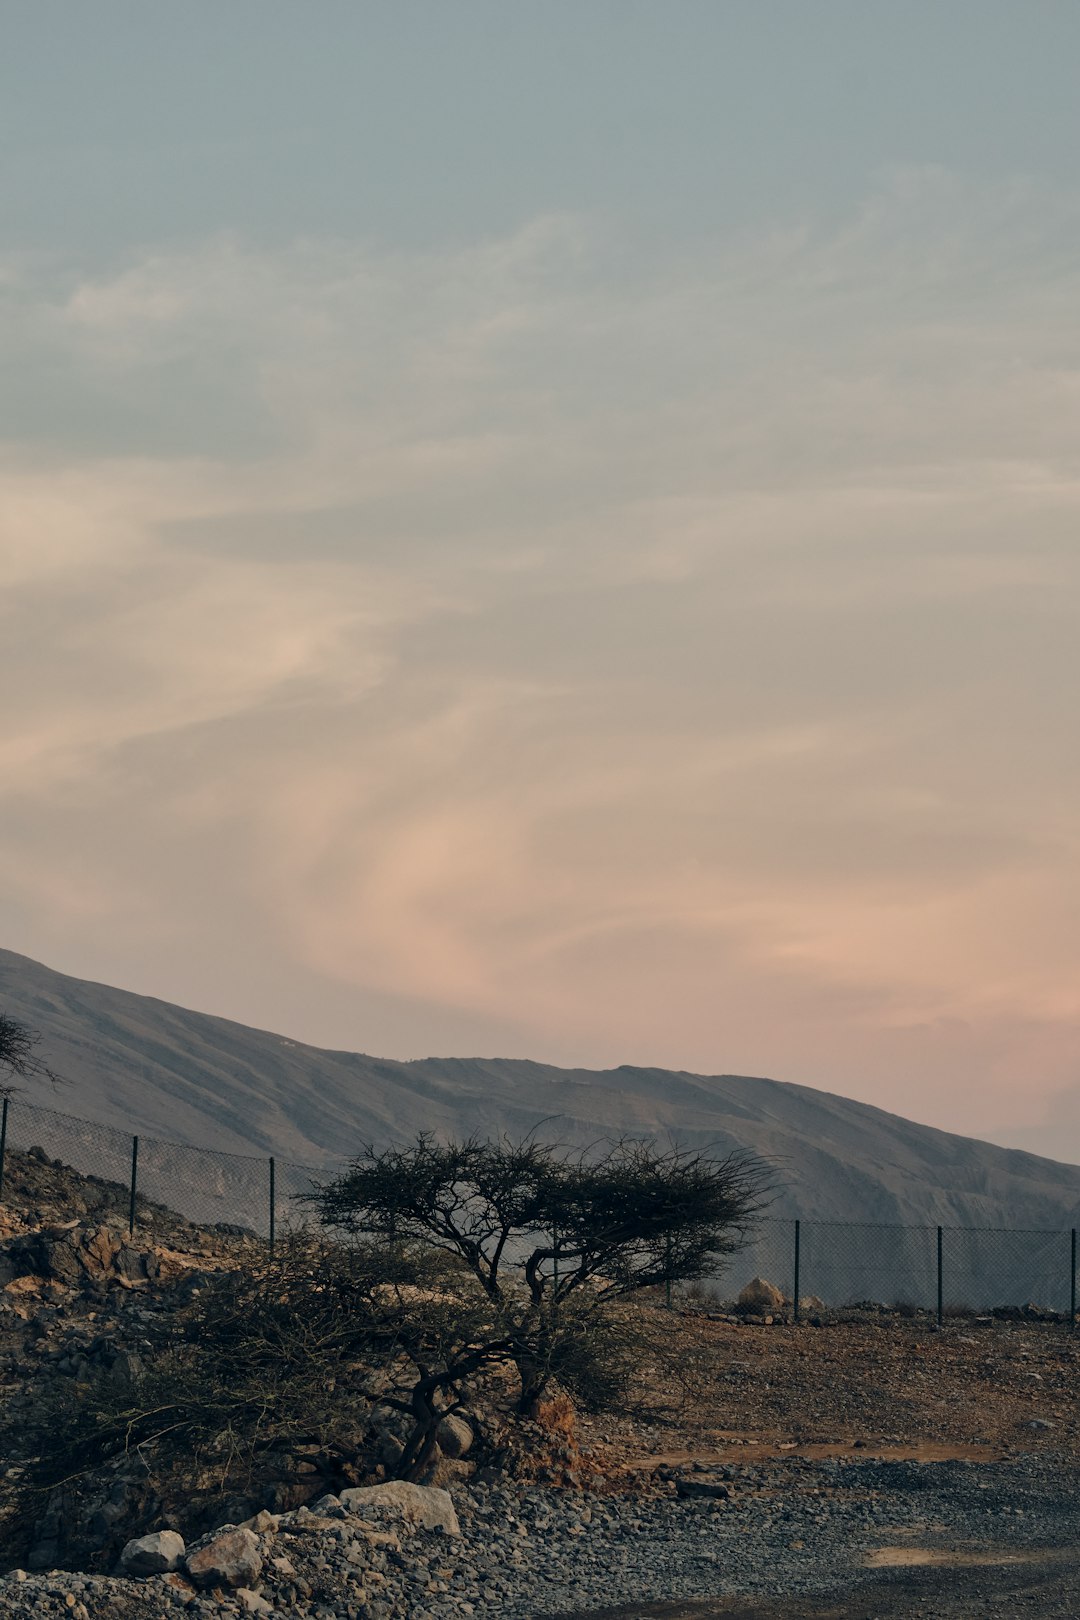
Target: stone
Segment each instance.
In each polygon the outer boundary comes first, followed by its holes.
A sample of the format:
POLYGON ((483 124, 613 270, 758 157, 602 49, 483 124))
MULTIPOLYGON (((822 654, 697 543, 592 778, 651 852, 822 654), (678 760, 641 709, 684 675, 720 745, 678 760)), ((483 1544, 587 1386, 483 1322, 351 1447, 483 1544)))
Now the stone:
POLYGON ((166 1530, 145 1535, 127 1542, 120 1554, 119 1565, 121 1573, 133 1576, 147 1576, 172 1572, 178 1568, 185 1553, 185 1544, 183 1539, 176 1531, 166 1530))
POLYGON ((328 1517, 340 1517, 342 1513, 342 1504, 338 1496, 328 1492, 309 1505, 311 1513, 328 1517))
POLYGON ((250 1586, 260 1575, 262 1559, 256 1536, 246 1528, 225 1525, 186 1555, 186 1570, 194 1584, 203 1588, 219 1586, 234 1588, 250 1586))
POLYGON ((403 1481, 389 1481, 379 1485, 346 1489, 340 1493, 340 1500, 348 1511, 363 1517, 387 1519, 401 1525, 440 1531, 448 1535, 460 1535, 460 1527, 450 1494, 442 1488, 421 1486, 403 1481))
POLYGON ((255 1615, 265 1615, 273 1613, 273 1605, 265 1598, 250 1588, 242 1587, 236 1590, 235 1595, 243 1613, 255 1615))
POLYGON ((276 1531, 280 1523, 281 1515, 272 1513, 265 1509, 260 1509, 255 1515, 244 1521, 240 1527, 263 1533, 276 1531))
POLYGON ((443 1455, 452 1459, 459 1459, 469 1451, 474 1439, 473 1432, 469 1424, 462 1418, 456 1415, 449 1415, 440 1422, 437 1433, 438 1446, 443 1455))
POLYGON ((82 1250, 82 1258, 84 1267, 91 1276, 101 1276, 109 1273, 122 1244, 118 1236, 103 1225, 97 1228, 83 1239, 82 1250))
POLYGON ((752 1279, 741 1291, 738 1297, 739 1311, 757 1314, 777 1311, 783 1308, 785 1301, 782 1291, 770 1282, 758 1276, 752 1279))
POLYGON ((368 1524, 362 1524, 358 1532, 369 1547, 378 1550, 400 1550, 401 1544, 399 1536, 392 1531, 378 1529, 368 1524))
POLYGON ((116 1258, 115 1268, 120 1280, 139 1286, 156 1278, 158 1270, 156 1255, 142 1251, 127 1243, 123 1243, 116 1258))
POLYGON ((733 1494, 730 1486, 726 1483, 718 1480, 698 1477, 690 1478, 678 1477, 676 1481, 676 1490, 679 1497, 696 1498, 706 1498, 722 1500, 729 1499, 733 1494))
POLYGON ((195 1588, 179 1570, 160 1575, 159 1580, 162 1587, 179 1601, 187 1602, 193 1600, 196 1595, 195 1588))

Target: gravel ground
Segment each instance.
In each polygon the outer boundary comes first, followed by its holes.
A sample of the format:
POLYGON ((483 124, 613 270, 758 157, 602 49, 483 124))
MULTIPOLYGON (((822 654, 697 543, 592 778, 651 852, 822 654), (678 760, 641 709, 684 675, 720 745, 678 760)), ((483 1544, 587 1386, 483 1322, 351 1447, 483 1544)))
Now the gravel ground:
POLYGON ((998 1464, 791 1460, 763 1470, 731 1471, 730 1498, 608 1497, 531 1488, 469 1486, 454 1490, 462 1531, 460 1538, 419 1531, 396 1546, 370 1547, 344 1509, 288 1516, 263 1540, 267 1562, 256 1610, 246 1609, 244 1597, 198 1595, 167 1577, 136 1581, 58 1573, 0 1580, 0 1617, 73 1615, 75 1620, 151 1620, 185 1612, 194 1617, 250 1612, 322 1620, 447 1620, 493 1613, 505 1620, 636 1620, 705 1620, 709 1616, 798 1616, 1005 1615, 1028 1610, 1042 1617, 1080 1615, 1080 1576, 1075 1559, 1077 1520, 1074 1468, 1042 1454, 998 1464), (867 1559, 885 1549, 974 1561, 961 1566, 868 1568, 867 1559), (284 1571, 268 1560, 286 1558, 284 1571))

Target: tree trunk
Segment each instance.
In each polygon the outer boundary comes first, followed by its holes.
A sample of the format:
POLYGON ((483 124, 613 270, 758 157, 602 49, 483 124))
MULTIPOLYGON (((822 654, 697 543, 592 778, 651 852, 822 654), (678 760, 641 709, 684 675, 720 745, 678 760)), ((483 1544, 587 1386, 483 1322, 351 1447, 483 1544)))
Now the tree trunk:
POLYGON ((396 1478, 414 1482, 432 1465, 437 1447, 437 1431, 442 1415, 432 1399, 434 1391, 420 1386, 412 1390, 411 1403, 416 1421, 394 1470, 396 1478))
POLYGON ((545 1393, 549 1377, 547 1370, 532 1357, 524 1355, 514 1358, 520 1381, 520 1391, 516 1409, 520 1415, 535 1420, 545 1393))

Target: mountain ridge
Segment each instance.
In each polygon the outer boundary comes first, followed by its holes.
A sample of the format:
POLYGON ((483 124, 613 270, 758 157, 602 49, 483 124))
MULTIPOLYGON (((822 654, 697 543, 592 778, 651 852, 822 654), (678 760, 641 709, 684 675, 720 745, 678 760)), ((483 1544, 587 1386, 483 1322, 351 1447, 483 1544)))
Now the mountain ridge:
POLYGON ((564 1069, 527 1059, 471 1058, 396 1060, 319 1047, 151 997, 64 975, 15 952, 0 950, 0 1008, 41 1030, 45 1057, 67 1082, 57 1091, 38 1085, 26 1091, 25 1100, 130 1132, 139 1131, 218 1151, 265 1153, 316 1166, 347 1154, 365 1140, 401 1142, 428 1128, 442 1134, 519 1134, 546 1125, 552 1136, 574 1145, 615 1135, 670 1135, 691 1147, 750 1150, 776 1163, 783 1183, 773 1212, 824 1220, 976 1226, 1049 1227, 1075 1225, 1080 1214, 1080 1168, 921 1125, 883 1109, 788 1081, 624 1065, 608 1070, 564 1069))

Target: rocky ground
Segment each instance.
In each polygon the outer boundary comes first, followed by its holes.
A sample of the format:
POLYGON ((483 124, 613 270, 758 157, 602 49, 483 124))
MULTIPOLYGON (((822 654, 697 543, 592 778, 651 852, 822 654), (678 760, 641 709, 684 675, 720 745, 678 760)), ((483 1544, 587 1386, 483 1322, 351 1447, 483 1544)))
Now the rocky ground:
MULTIPOLYGON (((546 1616, 569 1620, 734 1614, 813 1615, 1015 1614, 1029 1600, 1039 1616, 1075 1616, 1080 1610, 1080 1568, 1076 1560, 1075 1475, 1050 1460, 1021 1457, 1007 1464, 790 1461, 778 1468, 733 1474, 730 1497, 608 1497, 536 1487, 471 1485, 453 1488, 453 1533, 415 1527, 407 1517, 324 1497, 313 1510, 256 1519, 248 1532, 255 1558, 244 1567, 243 1581, 202 1590, 183 1572, 133 1579, 72 1574, 9 1575, 0 1584, 0 1616, 113 1616, 141 1620, 185 1612, 193 1617, 254 1614, 371 1620, 444 1620, 491 1612, 512 1620, 546 1616)), ((414 1487, 423 1497, 450 1499, 439 1489, 414 1487)))
MULTIPOLYGON (((526 1436, 511 1477, 480 1456, 472 1473, 459 1463, 445 1491, 420 1488, 413 1507, 340 1487, 328 1494, 318 1458, 299 1458, 292 1488, 310 1503, 250 1518, 225 1562, 220 1531, 197 1537, 160 1573, 120 1575, 40 1568, 0 1576, 0 1616, 157 1617, 262 1614, 341 1620, 450 1620, 474 1614, 581 1620, 703 1620, 715 1616, 864 1620, 911 1615, 1080 1615, 1076 1495, 1080 1471, 1080 1424, 1074 1392, 1080 1367, 1080 1334, 1052 1320, 957 1320, 939 1332, 929 1318, 867 1310, 810 1324, 674 1313, 658 1319, 675 1354, 674 1373, 645 1365, 623 1416, 588 1419, 562 1411, 532 1467, 526 1436)), ((171 1303, 213 1268, 242 1262, 250 1241, 237 1232, 204 1232, 165 1211, 141 1208, 135 1237, 128 1237, 121 1193, 33 1156, 11 1155, 0 1223, 0 1394, 15 1415, 45 1380, 130 1375, 166 1331, 171 1303)), ((126 1507, 122 1500, 101 1506, 101 1535, 122 1536, 126 1507)), ((43 1523, 36 1562, 46 1562, 56 1528, 43 1523)))
POLYGON ((680 1318, 673 1376, 645 1378, 640 1407, 632 1422, 589 1424, 589 1433, 605 1438, 641 1467, 658 1466, 664 1454, 713 1450, 736 1458, 810 1448, 811 1452, 921 1447, 923 1455, 994 1457, 1016 1449, 1055 1450, 1080 1458, 1080 1408, 1075 1397, 1080 1364, 1080 1334, 1063 1323, 985 1318, 952 1320, 939 1332, 930 1316, 910 1318, 883 1311, 844 1314, 817 1327, 781 1323, 768 1327, 688 1316, 680 1318))

